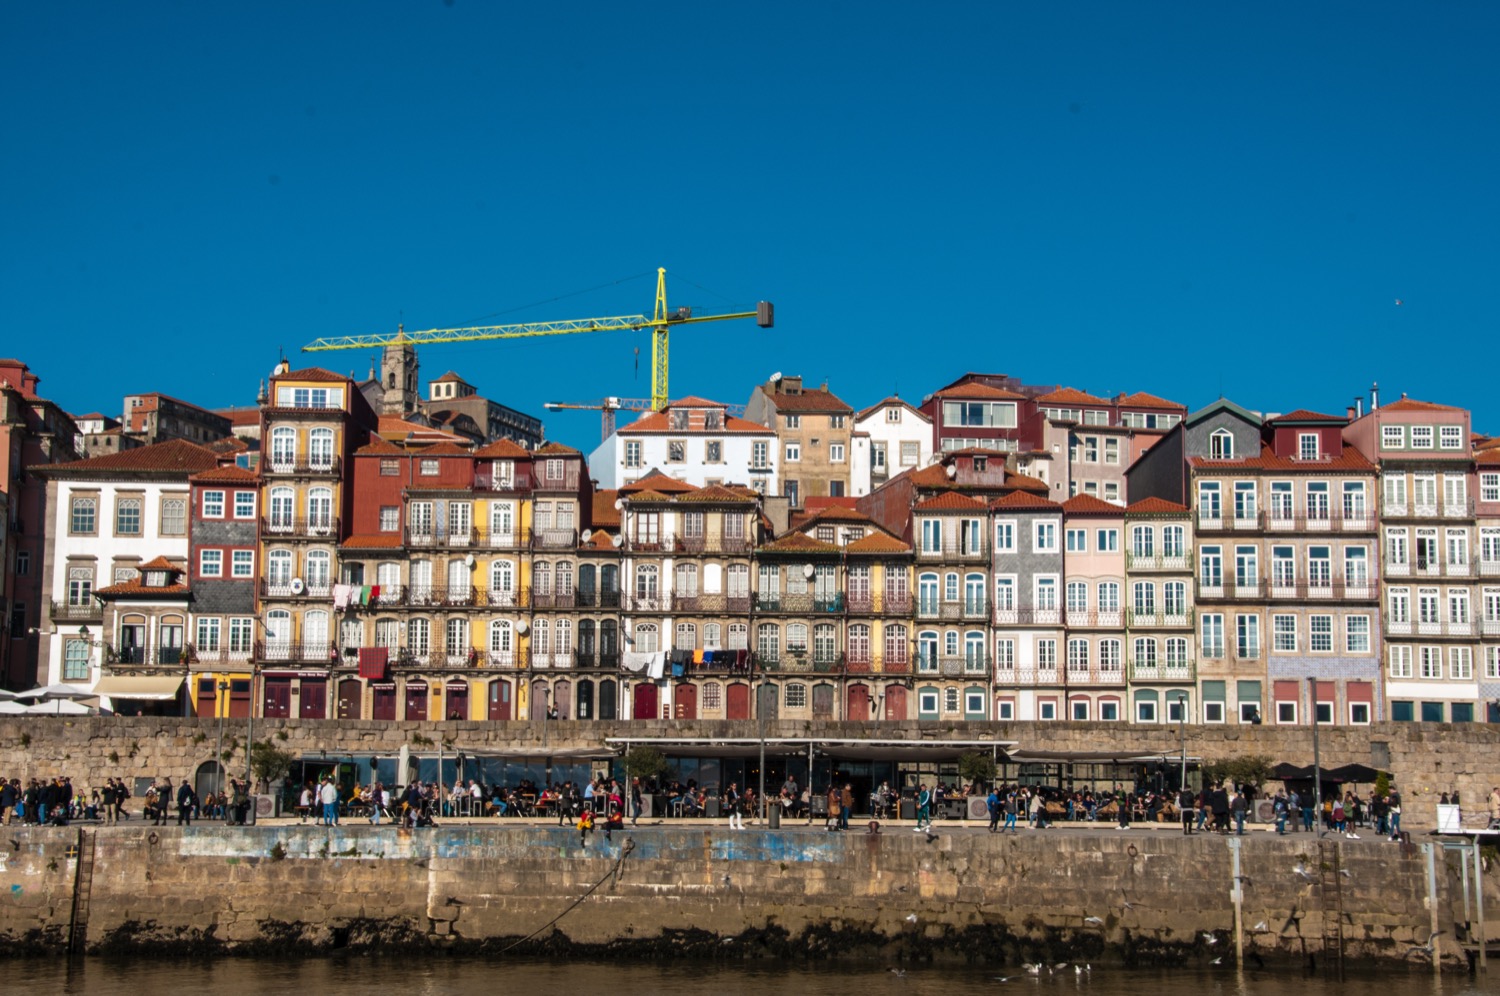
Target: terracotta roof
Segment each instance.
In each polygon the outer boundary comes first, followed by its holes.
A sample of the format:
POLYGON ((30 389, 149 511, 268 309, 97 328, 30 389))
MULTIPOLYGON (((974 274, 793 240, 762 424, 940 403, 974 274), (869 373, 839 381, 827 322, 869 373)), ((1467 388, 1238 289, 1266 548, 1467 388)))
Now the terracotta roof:
POLYGON ((1383 405, 1378 411, 1415 412, 1459 412, 1465 410, 1459 408, 1402 397, 1396 401, 1383 405))
POLYGON ((667 495, 655 490, 643 490, 645 491, 634 492, 623 496, 632 501, 649 502, 666 502, 670 500, 667 495))
POLYGON ((710 503, 720 502, 747 503, 753 503, 757 497, 755 493, 747 489, 741 490, 721 485, 713 485, 683 493, 677 496, 678 501, 687 502, 710 503))
POLYGON ((478 458, 489 459, 524 459, 529 457, 530 453, 514 441, 507 439, 501 439, 489 443, 476 450, 473 455, 478 458))
POLYGON ((820 389, 815 389, 796 394, 766 392, 778 412, 824 412, 853 413, 853 408, 830 392, 820 389))
POLYGON ((1070 387, 1064 387, 1047 394, 1038 396, 1034 399, 1038 404, 1053 405, 1061 404, 1070 405, 1094 405, 1107 406, 1112 403, 1107 399, 1098 397, 1070 387))
POLYGON ((972 382, 941 389, 933 394, 932 398, 1017 400, 1026 400, 1026 395, 1005 390, 976 382, 972 382))
POLYGON ((411 437, 413 442, 433 442, 442 441, 459 442, 463 441, 460 436, 431 426, 413 422, 394 416, 380 416, 378 422, 378 432, 385 436, 411 437))
POLYGON ((94 594, 99 596, 148 595, 176 596, 189 594, 189 587, 181 582, 163 586, 149 586, 143 583, 142 578, 138 577, 95 590, 94 594))
POLYGON ((839 550, 837 546, 819 541, 796 531, 791 531, 774 541, 763 545, 758 549, 762 552, 793 552, 826 553, 836 554, 839 550))
POLYGON ((715 401, 696 396, 686 396, 669 403, 668 408, 723 408, 728 406, 724 403, 715 401))
POLYGON ((606 531, 596 528, 586 541, 580 539, 580 549, 604 550, 614 548, 613 537, 606 531))
POLYGON ((696 486, 667 476, 659 472, 655 472, 631 484, 622 486, 619 490, 622 495, 630 496, 637 492, 650 490, 662 493, 678 494, 696 490, 696 486))
POLYGON ((846 553, 863 554, 909 553, 912 549, 909 545, 882 532, 874 531, 845 547, 846 553))
POLYGON ((689 433, 694 434, 699 433, 719 435, 737 433, 751 433, 769 435, 774 435, 774 430, 742 418, 725 415, 723 429, 690 428, 692 429, 672 428, 668 414, 664 412, 653 412, 617 429, 617 433, 656 432, 679 434, 689 433))
POLYGON ((230 436, 204 444, 218 454, 249 452, 252 447, 244 440, 235 436, 230 436))
POLYGON ((160 571, 164 570, 179 573, 183 573, 183 568, 175 564, 164 556, 159 556, 139 566, 139 570, 144 571, 149 570, 160 571))
POLYGON ((1127 506, 1125 510, 1128 514, 1185 514, 1189 511, 1186 506, 1156 497, 1147 497, 1127 506))
POLYGON ((356 455, 376 454, 395 455, 405 455, 407 451, 380 436, 373 436, 369 443, 355 450, 356 455))
POLYGON ((1005 482, 1005 487, 1029 491, 1038 491, 1044 493, 1050 493, 1050 488, 1047 482, 1037 477, 1013 472, 1006 475, 1005 482))
POLYGON ((837 506, 820 509, 808 516, 804 523, 855 522, 869 524, 875 522, 872 518, 856 509, 837 506))
POLYGON ((856 416, 856 420, 861 421, 867 418, 872 414, 884 408, 892 406, 899 406, 907 409, 925 421, 931 420, 917 408, 897 396, 890 396, 860 411, 856 416))
POLYGON ((246 406, 244 407, 234 407, 215 410, 215 413, 228 419, 232 426, 246 426, 259 424, 260 418, 260 408, 256 406, 246 406))
POLYGON ((1287 472, 1322 473, 1333 471, 1373 472, 1375 468, 1355 447, 1346 445, 1339 456, 1328 459, 1310 460, 1300 460, 1277 456, 1269 446, 1263 444, 1260 454, 1255 457, 1236 460, 1222 460, 1200 457, 1192 457, 1187 461, 1191 467, 1212 470, 1216 468, 1235 469, 1260 469, 1287 472))
POLYGON ((344 382, 350 378, 319 367, 310 367, 277 375, 272 377, 272 381, 302 381, 325 382, 344 382))
POLYGON ((452 442, 443 441, 426 448, 422 452, 422 457, 441 456, 453 456, 472 457, 474 451, 452 442))
POLYGON ((207 447, 177 439, 123 451, 84 460, 34 467, 32 471, 44 474, 56 471, 80 472, 151 471, 196 473, 212 469, 218 465, 217 455, 207 447))
POLYGON ((913 511, 921 512, 954 510, 971 512, 985 507, 984 503, 977 499, 966 496, 954 491, 946 491, 938 495, 920 502, 913 507, 913 511))
POLYGON ((115 421, 109 417, 97 412, 93 412, 85 414, 72 416, 75 422, 85 420, 100 420, 115 421))
POLYGON ((1163 399, 1145 392, 1138 392, 1128 395, 1122 395, 1115 400, 1115 404, 1120 407, 1185 410, 1185 406, 1179 403, 1163 399))
POLYGON ((460 375, 450 370, 450 371, 430 382, 431 383, 444 383, 452 381, 467 383, 460 375))
POLYGON ((613 528, 618 529, 621 524, 621 512, 613 506, 619 498, 619 491, 612 489, 595 491, 592 500, 592 510, 591 521, 596 528, 613 528))
POLYGON ((1123 516, 1125 511, 1123 507, 1110 503, 1091 495, 1085 494, 1078 494, 1068 499, 1061 504, 1064 512, 1073 515, 1100 515, 1123 516))
POLYGON ((1500 466, 1500 448, 1487 448, 1479 452, 1476 456, 1476 464, 1482 466, 1500 466))
POLYGON ((540 455, 553 456, 581 456, 581 451, 556 442, 547 442, 537 449, 536 453, 540 455))
POLYGON ((809 511, 817 511, 827 508, 838 508, 855 509, 857 504, 857 499, 851 496, 813 496, 805 499, 804 508, 809 511))
POLYGON ((254 472, 236 465, 229 465, 216 468, 193 475, 188 479, 194 483, 252 484, 258 482, 259 476, 254 472))
POLYGON ((1348 417, 1331 415, 1301 409, 1277 416, 1267 421, 1272 423, 1287 422, 1326 422, 1347 423, 1348 417))
POLYGON ((1062 510, 1062 505, 1042 497, 1021 491, 1016 491, 990 502, 989 507, 996 510, 1062 510))
POLYGON ((350 536, 340 544, 341 548, 348 549, 395 549, 403 546, 403 540, 400 533, 381 533, 379 534, 362 534, 350 536))

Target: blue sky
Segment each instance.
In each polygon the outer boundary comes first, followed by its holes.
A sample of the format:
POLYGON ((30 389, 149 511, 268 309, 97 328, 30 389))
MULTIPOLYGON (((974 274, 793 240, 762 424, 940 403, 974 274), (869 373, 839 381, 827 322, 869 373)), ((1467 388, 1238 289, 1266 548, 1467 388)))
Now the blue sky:
MULTIPOLYGON (((716 322, 673 335, 672 390, 738 402, 775 369, 823 381, 856 407, 897 391, 914 400, 970 368, 1096 391, 1147 390, 1198 407, 1223 393, 1252 408, 1340 410, 1367 386, 1472 408, 1480 431, 1500 432, 1493 371, 1500 195, 1496 180, 1500 8, 1492 4, 694 3, 533 5, 427 0, 405 3, 12 3, 0 7, 4 346, 43 377, 43 392, 72 410, 118 412, 123 393, 158 389, 209 406, 248 402, 279 355, 323 335, 604 315, 650 311, 655 267, 668 267, 671 304, 721 311, 772 299, 778 327, 716 322)), ((427 348, 423 379, 455 368, 491 396, 540 415, 542 401, 650 394, 647 336, 618 334, 427 348)), ((587 413, 547 416, 552 437, 592 448, 598 419, 587 413)), ((368 352, 291 357, 364 375, 368 352)))

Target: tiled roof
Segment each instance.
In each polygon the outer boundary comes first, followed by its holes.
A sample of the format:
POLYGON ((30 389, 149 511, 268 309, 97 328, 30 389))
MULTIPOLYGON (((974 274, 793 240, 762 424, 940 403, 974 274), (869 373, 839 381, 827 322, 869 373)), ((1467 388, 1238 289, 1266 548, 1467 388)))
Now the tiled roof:
POLYGON ((638 492, 645 491, 653 491, 665 494, 679 494, 697 489, 694 485, 670 477, 658 472, 650 475, 631 484, 622 486, 619 490, 622 495, 631 496, 638 492))
POLYGON ((538 455, 551 456, 581 456, 581 451, 556 442, 549 442, 538 448, 536 452, 538 455))
POLYGON ((1071 497, 1062 503, 1063 510, 1070 515, 1100 515, 1123 516, 1124 508, 1087 494, 1081 494, 1071 497))
POLYGON ((997 388, 982 383, 972 382, 942 389, 934 393, 932 397, 942 399, 1025 400, 1025 395, 997 388))
POLYGON ((1156 497, 1147 497, 1127 506, 1126 510, 1127 514, 1185 514, 1189 511, 1186 506, 1156 497))
POLYGON ((887 407, 896 406, 905 408, 925 421, 931 421, 926 415, 909 403, 896 396, 890 396, 864 409, 857 414, 856 420, 862 421, 874 413, 887 407))
POLYGON ((698 433, 718 435, 741 433, 750 433, 766 435, 774 435, 774 430, 742 418, 725 415, 723 429, 689 428, 673 428, 670 423, 670 416, 664 412, 653 412, 619 428, 616 432, 624 434, 654 432, 681 434, 693 434, 698 433))
POLYGON ((194 483, 251 484, 258 482, 258 475, 254 472, 236 465, 229 465, 208 470, 191 476, 189 480, 194 483))
POLYGON ((93 412, 85 414, 71 416, 76 422, 86 420, 105 420, 114 421, 109 417, 97 412, 93 412))
POLYGON ((696 396, 687 396, 670 402, 668 408, 721 408, 728 407, 723 403, 696 396))
POLYGON ((721 485, 712 485, 677 495, 677 500, 682 502, 705 503, 731 502, 736 503, 753 503, 757 497, 755 493, 748 489, 737 489, 721 485))
POLYGON ((913 507, 913 511, 919 512, 942 511, 953 510, 970 512, 985 508, 984 503, 977 499, 966 496, 954 491, 946 491, 938 495, 918 503, 913 507))
POLYGON ((343 549, 395 549, 403 546, 403 541, 400 533, 382 533, 378 534, 362 534, 350 536, 340 544, 343 549))
POLYGON ((448 372, 432 381, 431 383, 439 383, 454 382, 467 383, 460 375, 452 371, 448 372))
POLYGON ((634 492, 623 496, 632 501, 647 502, 666 502, 670 500, 667 495, 655 490, 645 490, 643 491, 634 492))
POLYGON ((1338 416, 1320 413, 1302 409, 1298 409, 1278 416, 1268 421, 1272 423, 1289 422, 1328 422, 1345 423, 1349 420, 1343 416, 1338 416))
POLYGON ((1500 448, 1487 448, 1480 451, 1476 456, 1476 464, 1482 466, 1500 466, 1500 448))
POLYGON ((77 472, 151 471, 197 473, 214 468, 218 463, 217 455, 207 447, 174 438, 164 442, 84 460, 36 467, 34 471, 44 474, 56 471, 77 472))
POLYGON ((248 452, 252 447, 244 440, 235 436, 230 436, 205 444, 213 451, 220 454, 248 452))
POLYGON ((379 436, 375 436, 365 445, 354 451, 356 455, 378 454, 393 455, 404 455, 406 450, 379 436))
POLYGON ((1063 404, 1074 405, 1096 405, 1107 406, 1111 402, 1107 399, 1098 397, 1070 387, 1064 387, 1047 394, 1038 396, 1034 399, 1038 404, 1051 405, 1063 404))
POLYGON ((215 413, 228 419, 232 426, 238 426, 258 425, 260 420, 260 409, 256 406, 243 406, 215 410, 215 413))
POLYGON ((524 459, 529 457, 531 453, 510 439, 501 439, 489 443, 476 450, 473 455, 477 458, 486 459, 524 459))
POLYGON ((592 510, 591 521, 596 528, 618 528, 621 523, 621 512, 613 505, 619 498, 619 491, 612 489, 595 491, 592 500, 592 510))
POLYGON ((1037 491, 1045 494, 1050 492, 1050 488, 1046 481, 1033 476, 1017 473, 1008 473, 1005 479, 1005 487, 1029 491, 1037 491))
POLYGON ((427 425, 413 422, 394 416, 380 416, 378 422, 378 432, 384 436, 409 437, 415 442, 433 442, 442 441, 459 442, 463 441, 461 436, 427 425))
POLYGON ((882 532, 877 531, 870 533, 845 547, 846 553, 861 554, 909 553, 912 549, 909 545, 882 532))
POLYGON ((760 552, 784 552, 791 553, 798 552, 835 554, 840 550, 837 546, 819 541, 796 531, 792 531, 775 540, 759 547, 760 552))
POLYGON ((1402 397, 1396 401, 1383 405, 1378 411, 1413 412, 1460 412, 1464 409, 1402 397))
POLYGON ((990 502, 989 508, 997 510, 1062 510, 1062 505, 1042 497, 1022 491, 1016 491, 990 502))
POLYGON ((1122 407, 1185 410, 1185 406, 1179 403, 1163 399, 1145 392, 1138 392, 1128 395, 1122 395, 1115 400, 1115 404, 1122 407))
POLYGON ((1373 472, 1376 468, 1353 446, 1344 446, 1340 455, 1329 459, 1309 460, 1299 460, 1276 455, 1269 446, 1263 445, 1260 454, 1255 457, 1236 460, 1223 460, 1192 456, 1188 461, 1190 466, 1210 471, 1216 468, 1235 469, 1258 469, 1308 473, 1345 472, 1373 472))
POLYGON ((175 564, 164 556, 159 556, 139 566, 141 571, 151 570, 158 571, 169 571, 181 573, 183 569, 175 564))
POLYGON ((138 577, 95 590, 94 594, 100 596, 125 596, 130 595, 143 596, 150 595, 173 596, 187 595, 190 587, 180 582, 164 586, 149 586, 144 583, 142 578, 138 577))
POLYGON ((279 381, 343 382, 349 379, 345 376, 322 368, 310 367, 274 376, 272 380, 279 381))
POLYGON ((471 457, 473 454, 471 450, 452 442, 443 441, 426 448, 421 453, 422 457, 441 456, 454 456, 471 457))
POLYGON ((845 522, 873 523, 873 519, 856 509, 839 506, 833 506, 820 509, 813 513, 805 520, 806 524, 818 523, 845 522))
POLYGON ((586 541, 580 538, 580 549, 602 550, 611 549, 615 546, 613 542, 614 537, 603 529, 595 528, 586 541))
POLYGON ((779 412, 822 412, 853 413, 853 408, 827 390, 806 390, 799 394, 777 393, 768 393, 768 396, 779 412))

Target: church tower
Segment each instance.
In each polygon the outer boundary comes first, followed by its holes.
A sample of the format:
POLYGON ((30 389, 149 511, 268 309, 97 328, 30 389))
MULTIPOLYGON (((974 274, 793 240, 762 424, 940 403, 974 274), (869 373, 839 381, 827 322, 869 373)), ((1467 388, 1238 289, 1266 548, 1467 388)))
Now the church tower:
POLYGON ((380 413, 384 415, 405 416, 415 411, 418 400, 418 360, 414 345, 401 341, 385 347, 382 355, 380 381, 383 392, 380 413))

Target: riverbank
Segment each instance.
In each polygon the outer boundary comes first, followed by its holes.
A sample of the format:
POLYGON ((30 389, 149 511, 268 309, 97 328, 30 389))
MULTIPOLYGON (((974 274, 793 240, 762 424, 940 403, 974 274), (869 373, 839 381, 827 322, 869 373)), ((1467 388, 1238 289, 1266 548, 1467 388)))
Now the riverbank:
POLYGON ((0 850, 0 946, 12 953, 74 949, 96 953, 317 954, 336 950, 653 958, 944 961, 1189 965, 1235 960, 1236 928, 1248 963, 1298 965, 1324 958, 1324 924, 1338 925, 1347 961, 1411 963, 1407 949, 1425 940, 1436 910, 1444 930, 1438 949, 1449 968, 1466 964, 1452 941, 1457 878, 1438 851, 1430 896, 1426 846, 1254 833, 1243 838, 1083 829, 992 835, 979 828, 948 828, 933 837, 893 828, 878 834, 654 824, 581 844, 576 830, 543 825, 499 826, 492 824, 413 831, 360 826, 8 828, 0 850))

